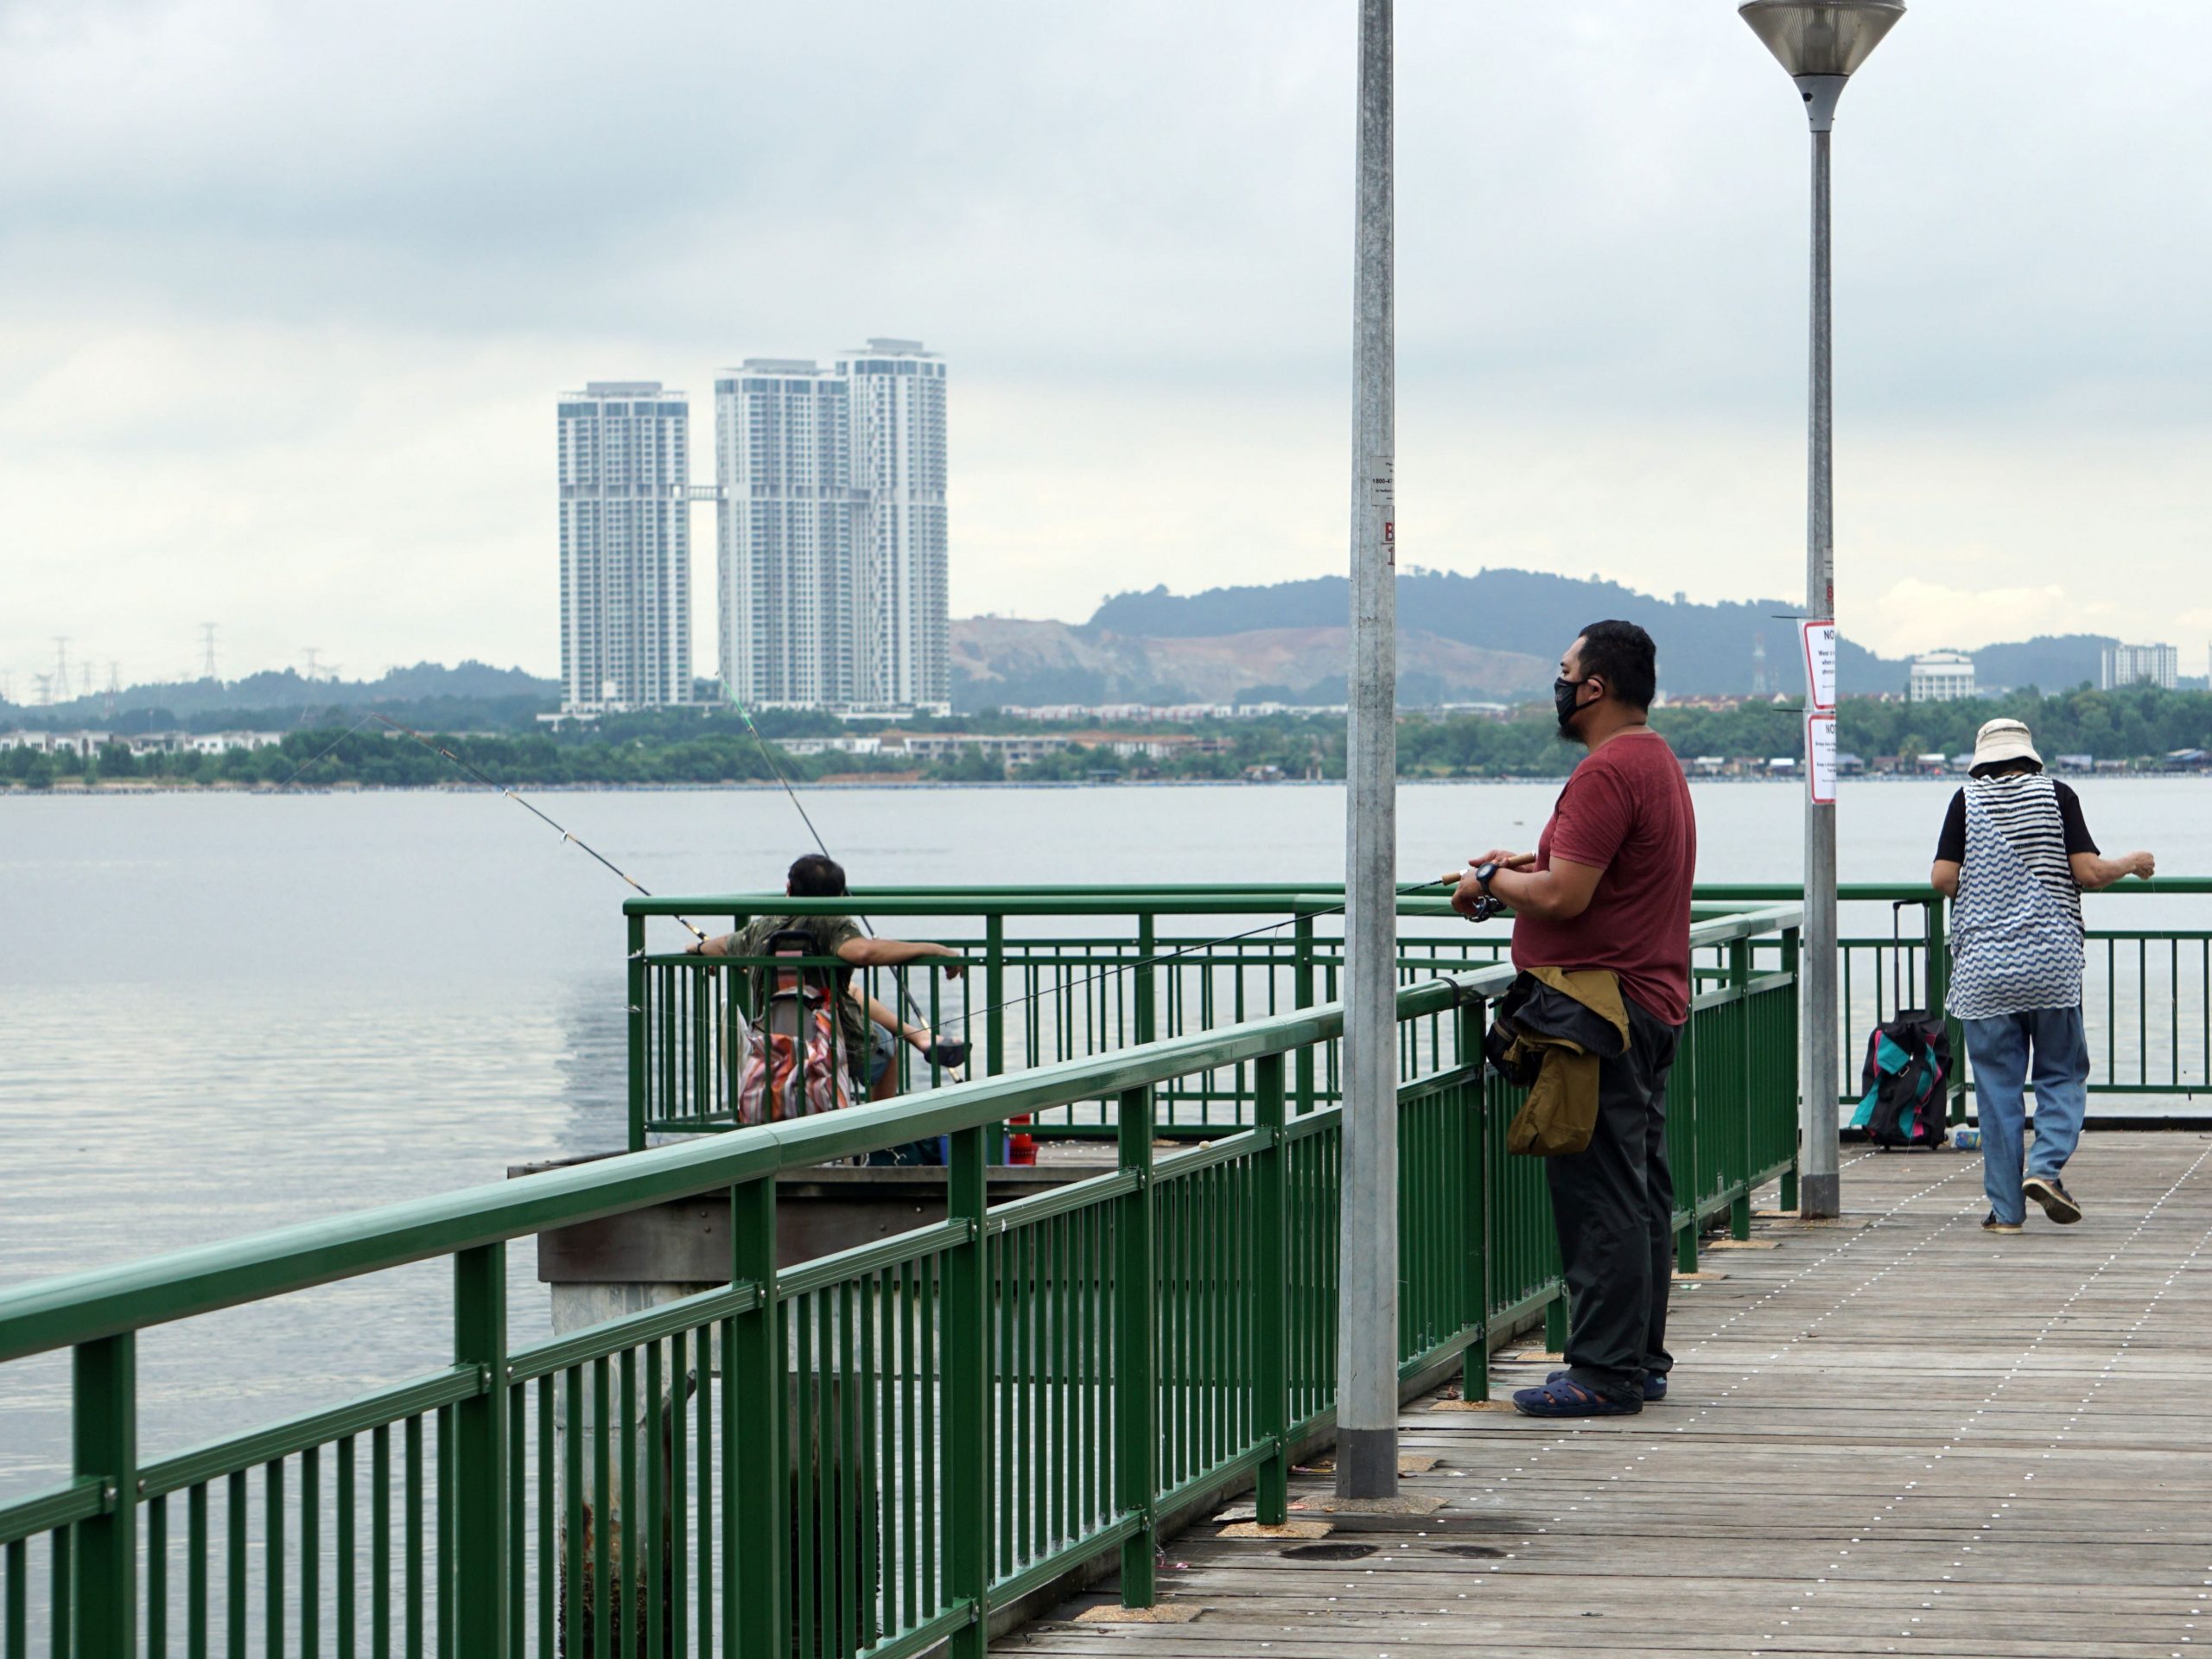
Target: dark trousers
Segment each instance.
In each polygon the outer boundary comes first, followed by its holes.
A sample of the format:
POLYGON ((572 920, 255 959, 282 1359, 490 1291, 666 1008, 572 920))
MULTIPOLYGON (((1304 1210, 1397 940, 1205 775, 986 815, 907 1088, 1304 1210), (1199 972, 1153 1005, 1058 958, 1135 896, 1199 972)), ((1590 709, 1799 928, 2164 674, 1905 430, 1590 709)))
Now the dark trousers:
POLYGON ((1640 1400, 1643 1373, 1666 1374, 1672 1363, 1664 1342, 1673 1254, 1673 1191, 1666 1150, 1665 1089, 1681 1032, 1624 996, 1630 1039, 1622 1056, 1600 1062, 1599 1115, 1590 1147, 1580 1154, 1545 1160, 1569 1302, 1569 1336, 1565 1352, 1572 1381, 1610 1397, 1640 1400))

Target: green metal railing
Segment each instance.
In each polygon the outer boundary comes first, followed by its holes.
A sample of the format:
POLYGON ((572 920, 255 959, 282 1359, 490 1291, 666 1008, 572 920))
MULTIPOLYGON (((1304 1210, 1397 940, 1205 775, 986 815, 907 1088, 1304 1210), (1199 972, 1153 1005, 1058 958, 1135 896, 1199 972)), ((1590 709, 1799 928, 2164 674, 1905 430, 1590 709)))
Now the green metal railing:
MULTIPOLYGON (((630 1146, 639 1150, 660 1136, 731 1129, 753 960, 655 952, 649 948, 648 919, 679 916, 731 931, 758 914, 867 914, 883 933, 925 938, 959 951, 965 981, 956 989, 939 961, 854 972, 858 991, 905 1017, 969 1043, 971 1075, 1000 1076, 1334 1001, 1342 968, 1341 888, 1252 886, 1226 887, 948 890, 874 888, 831 900, 761 894, 632 899, 625 905, 629 944, 630 1146)), ((1400 897, 1399 982, 1404 985, 1502 961, 1510 944, 1507 927, 1470 928, 1440 895, 1400 897)), ((1173 1078, 1154 1091, 1158 1130, 1168 1139, 1203 1139, 1254 1123, 1257 1078, 1246 1064, 1173 1078)), ((1436 1016, 1401 1022, 1400 1075, 1445 1069, 1462 1058, 1453 1023, 1436 1016)), ((1102 1096, 1040 1114, 1027 1130, 1039 1136, 1110 1137, 1114 1102, 1102 1096)), ((1332 1042, 1301 1059, 1301 1084, 1320 1101, 1338 1097, 1338 1055, 1332 1042)), ((945 1082, 944 1071, 901 1044, 893 1052, 896 1093, 945 1082)), ((1710 947, 1697 953, 1700 982, 1719 983, 1731 972, 1724 950, 1710 947)))
MULTIPOLYGON (((2109 927, 2094 925, 2107 918, 2138 913, 2147 901, 2171 911, 2177 901, 2212 898, 2212 880, 2188 877, 2126 881, 2084 899, 2087 920, 2083 1008, 2092 1050, 2088 1089, 2093 1095, 2183 1096, 2212 1092, 2212 926, 2109 927)), ((1942 1009, 1948 986, 1948 903, 1924 884, 1845 884, 1839 899, 1860 914, 1903 907, 1902 943, 1879 932, 1847 932, 1839 942, 1842 1027, 1839 1098, 1856 1102, 1867 1033, 1897 1008, 1900 982, 1907 1007, 1942 1009)), ((1722 904, 1795 902, 1799 893, 1794 884, 1736 884, 1699 887, 1700 899, 1722 904)), ((1973 1085, 1961 1033, 1951 1020, 1955 1112, 1961 1115, 1973 1085)), ((2212 923, 2212 906, 2198 906, 2202 919, 2212 923)))
MULTIPOLYGON (((976 1070, 992 1076, 1333 1000, 1343 957, 1335 926, 1341 887, 1249 884, 1236 886, 947 890, 888 887, 804 906, 774 894, 632 902, 628 906, 633 961, 632 1139, 640 1147, 653 1135, 729 1128, 727 1033, 741 976, 683 957, 644 956, 645 918, 670 914, 750 916, 767 908, 847 909, 939 925, 931 936, 962 949, 978 969, 965 995, 948 991, 940 971, 923 968, 869 976, 868 988, 888 1004, 906 995, 932 1026, 947 1019, 976 1045, 976 1070), (1067 932, 1061 925, 1078 918, 1128 921, 1126 932, 1067 932), (1271 931, 1217 945, 1217 936, 1265 925, 1279 917, 1271 931), (970 1030, 961 1010, 979 1005, 996 1011, 970 1030)), ((2192 1097, 2212 1091, 2212 926, 2088 929, 2083 1002, 2092 1039, 2092 1094, 2192 1097)), ((1840 944, 1840 1101, 1857 1102, 1867 1033, 1902 1007, 1942 1008, 1948 982, 1948 905, 1924 883, 1851 883, 1840 889, 1847 926, 1840 944), (1866 927, 1877 918, 1898 924, 1889 935, 1866 927)), ((1470 929, 1436 896, 1402 896, 1401 983, 1501 959, 1510 942, 1507 928, 1470 929)), ((1177 1080, 1154 1095, 1161 1134, 1196 1139, 1251 1123, 1254 1092, 1249 1067, 1177 1080)), ((2093 923, 2120 905, 2212 898, 2212 879, 2126 880, 2086 900, 2093 923)), ((1448 1021, 1402 1029, 1401 1075, 1445 1066, 1458 1059, 1448 1021)), ((1701 914, 1798 899, 1796 884, 1704 884, 1695 891, 1701 914)), ((1108 1134, 1110 1103, 1077 1103, 1031 1127, 1041 1136, 1108 1134)), ((1964 1116, 1973 1085, 1961 1033, 1951 1020, 1954 1116, 1964 1116)), ((1309 1058, 1319 1099, 1337 1097, 1334 1046, 1309 1058)), ((898 1056, 899 1091, 944 1078, 902 1049, 898 1056)), ((1731 969, 1717 950, 1697 958, 1698 982, 1718 983, 1731 969)), ((1780 943, 1767 941, 1754 956, 1763 968, 1780 963, 1780 943)))
MULTIPOLYGON (((0 1364, 65 1347, 73 1352, 71 1479, 0 1506, 0 1654, 537 1656, 906 1656, 945 1641, 963 1657, 982 1654, 989 1614, 1101 1555, 1118 1554, 1123 1599, 1148 1603, 1160 1529, 1182 1505, 1249 1479, 1265 1519, 1282 1521, 1293 1449, 1328 1426, 1334 1397, 1339 1106, 1319 1098, 1316 1056, 1341 1033, 1341 1009, 1325 1003, 847 1111, 727 1134, 25 1287, 0 1295, 0 1364), (150 1327, 435 1258, 452 1264, 452 1363, 346 1404, 149 1459, 139 1447, 138 1333, 150 1327), (582 1332, 511 1349, 504 1255, 509 1240, 709 1191, 728 1195, 729 1283, 582 1332), (950 1138, 947 1220, 794 1267, 777 1266, 777 1174, 938 1134, 950 1138), (1115 1169, 1016 1203, 987 1203, 986 1136, 1010 1118, 1103 1099, 1114 1104, 1115 1169), (1243 1067, 1253 1080, 1251 1125, 1155 1160, 1153 1093, 1181 1080, 1243 1067)), ((1401 1376, 1411 1382, 1459 1363, 1484 1395, 1489 1343, 1560 1296, 1541 1168, 1503 1153, 1513 1093, 1458 1061, 1401 1089, 1401 1376)), ((1745 1231, 1751 1189, 1789 1167, 1796 1137, 1794 911, 1776 908, 1700 923, 1694 940, 1724 965, 1696 995, 1669 1104, 1682 1253, 1694 1262, 1698 1227, 1726 1218, 1745 1231)), ((1478 1053, 1484 1005, 1510 976, 1493 967, 1410 985, 1399 995, 1401 1024, 1442 1023, 1458 1055, 1478 1053)))

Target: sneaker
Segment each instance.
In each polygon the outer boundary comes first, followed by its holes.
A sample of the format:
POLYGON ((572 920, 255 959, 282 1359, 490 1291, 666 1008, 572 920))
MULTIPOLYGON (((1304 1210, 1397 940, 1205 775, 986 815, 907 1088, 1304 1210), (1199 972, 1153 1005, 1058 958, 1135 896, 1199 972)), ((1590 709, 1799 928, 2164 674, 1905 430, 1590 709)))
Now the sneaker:
POLYGON ((2071 1224, 2082 1219, 2082 1208, 2071 1198, 2058 1178, 2030 1175, 2023 1182, 2024 1196, 2041 1205, 2048 1218, 2059 1224, 2071 1224))
POLYGON ((1983 1231, 1999 1234, 2017 1234, 2023 1231, 2023 1224, 2019 1223, 2006 1223, 1999 1220, 1993 1211, 1987 1214, 1980 1224, 1983 1231))
MULTIPOLYGON (((1645 1372, 1642 1384, 1642 1397, 1647 1404, 1664 1400, 1668 1390, 1668 1379, 1665 1374, 1645 1372)), ((1569 1373, 1565 1369, 1548 1374, 1547 1382, 1558 1382, 1568 1378, 1569 1373)))

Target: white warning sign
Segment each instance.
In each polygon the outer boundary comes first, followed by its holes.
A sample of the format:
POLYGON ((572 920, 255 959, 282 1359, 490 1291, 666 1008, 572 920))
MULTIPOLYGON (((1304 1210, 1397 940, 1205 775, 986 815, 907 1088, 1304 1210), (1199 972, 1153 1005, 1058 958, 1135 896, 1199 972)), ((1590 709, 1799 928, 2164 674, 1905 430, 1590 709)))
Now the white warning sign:
POLYGON ((1809 712, 1806 718, 1807 779, 1810 798, 1815 804, 1834 804, 1836 791, 1837 760, 1836 716, 1834 712, 1809 712))
POLYGON ((1812 709, 1834 709, 1836 704, 1837 671, 1837 629, 1833 620, 1807 620, 1802 625, 1802 639, 1808 672, 1808 704, 1812 709))

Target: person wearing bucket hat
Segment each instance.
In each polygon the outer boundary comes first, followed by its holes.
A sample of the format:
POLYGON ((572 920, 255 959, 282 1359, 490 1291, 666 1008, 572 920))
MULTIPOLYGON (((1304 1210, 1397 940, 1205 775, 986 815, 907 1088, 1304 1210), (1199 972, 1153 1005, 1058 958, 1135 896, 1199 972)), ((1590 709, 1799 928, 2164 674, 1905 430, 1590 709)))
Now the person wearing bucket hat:
POLYGON ((1948 1012, 1961 1021, 1978 1102, 1990 1232, 2018 1232, 2031 1197, 2058 1224, 2077 1223, 2083 1212, 2061 1178, 2082 1130, 2089 1060, 2082 1005, 2083 927, 2080 893, 2155 873, 2149 852, 2105 857, 2089 834, 2079 798, 2066 784, 2046 777, 2028 728, 2019 720, 1999 717, 1980 728, 1967 785, 1953 798, 1937 845, 1930 880, 1954 902, 1948 1012), (2026 1150, 2024 1090, 2031 1080, 2036 1099, 2033 1151, 2026 1150))

